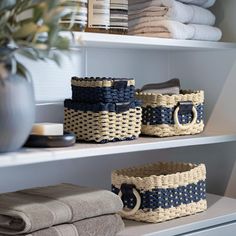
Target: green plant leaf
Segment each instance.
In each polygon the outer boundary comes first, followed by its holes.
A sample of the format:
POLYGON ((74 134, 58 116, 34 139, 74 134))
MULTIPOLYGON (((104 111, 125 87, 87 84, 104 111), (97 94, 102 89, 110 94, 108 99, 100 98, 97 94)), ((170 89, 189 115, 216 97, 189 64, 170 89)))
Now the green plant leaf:
POLYGON ((62 66, 62 60, 60 59, 62 59, 60 54, 57 52, 53 50, 51 53, 52 55, 51 54, 50 59, 54 61, 59 67, 62 66))
POLYGON ((69 48, 70 44, 70 43, 69 39, 64 37, 58 36, 53 45, 52 46, 61 50, 65 50, 69 48))
MULTIPOLYGON (((72 17, 72 25, 73 23, 73 14, 69 11, 71 4, 73 3, 73 8, 75 8, 74 3, 69 1, 67 0, 52 0, 48 1, 44 0, 0 0, 0 48, 4 47, 10 50, 9 56, 6 52, 0 53, 0 60, 5 60, 14 56, 17 52, 31 60, 45 60, 49 59, 54 61, 57 65, 61 64, 59 51, 63 51, 68 50, 70 46, 69 38, 63 37, 58 34, 63 30, 59 23, 62 17, 72 17), (29 16, 23 15, 30 12, 29 16)), ((17 71, 26 77, 26 68, 21 64, 17 62, 17 71)))
POLYGON ((29 81, 31 82, 32 80, 32 76, 28 69, 20 62, 18 61, 16 61, 17 69, 17 74, 21 75, 23 77, 29 81))

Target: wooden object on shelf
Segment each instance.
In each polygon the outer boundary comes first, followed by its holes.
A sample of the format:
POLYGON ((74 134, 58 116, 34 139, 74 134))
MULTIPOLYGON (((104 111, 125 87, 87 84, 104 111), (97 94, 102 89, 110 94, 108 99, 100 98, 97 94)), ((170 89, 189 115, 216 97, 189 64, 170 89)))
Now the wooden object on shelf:
POLYGON ((89 0, 88 5, 88 24, 86 30, 87 31, 92 32, 96 32, 109 33, 110 21, 110 0, 105 0, 101 1, 97 0, 89 0))
POLYGON ((67 132, 66 132, 62 135, 30 135, 24 146, 26 147, 43 148, 69 147, 75 144, 76 140, 76 138, 75 134, 67 132))
POLYGON ((84 31, 87 26, 88 21, 87 17, 88 13, 88 0, 67 0, 66 2, 68 10, 74 12, 72 13, 74 18, 73 20, 69 17, 71 16, 66 16, 61 19, 60 24, 66 28, 69 28, 70 30, 79 31, 84 31))

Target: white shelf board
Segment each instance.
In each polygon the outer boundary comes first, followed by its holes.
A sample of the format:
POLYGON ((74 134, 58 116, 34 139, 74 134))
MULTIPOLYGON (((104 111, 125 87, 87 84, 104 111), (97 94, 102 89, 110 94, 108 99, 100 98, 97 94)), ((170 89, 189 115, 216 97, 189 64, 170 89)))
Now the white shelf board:
POLYGON ((125 230, 122 231, 116 236, 168 236, 181 235, 187 233, 212 227, 219 225, 235 222, 236 224, 236 200, 230 198, 209 194, 207 195, 208 206, 208 210, 202 213, 173 220, 161 223, 155 224, 151 224, 143 223, 132 221, 126 221, 125 223, 126 225, 125 230))
POLYGON ((24 148, 17 152, 10 153, 4 154, 0 154, 0 167, 8 167, 53 161, 72 159, 99 156, 113 154, 128 153, 133 152, 154 150, 170 148, 191 146, 198 145, 221 143, 227 142, 231 142, 236 141, 236 134, 226 134, 208 133, 204 132, 204 133, 197 135, 177 137, 164 138, 142 137, 136 140, 111 143, 103 144, 79 143, 71 147, 63 148, 47 148, 43 149, 33 148, 24 148))
MULTIPOLYGON (((120 35, 108 34, 97 33, 77 32, 73 32, 76 42, 75 46, 88 47, 92 47, 115 48, 145 49, 172 50, 219 50, 232 49, 236 49, 236 43, 216 42, 203 41, 189 40, 182 40, 168 39, 139 36, 120 35)), ((68 36, 68 33, 63 33, 68 36)))

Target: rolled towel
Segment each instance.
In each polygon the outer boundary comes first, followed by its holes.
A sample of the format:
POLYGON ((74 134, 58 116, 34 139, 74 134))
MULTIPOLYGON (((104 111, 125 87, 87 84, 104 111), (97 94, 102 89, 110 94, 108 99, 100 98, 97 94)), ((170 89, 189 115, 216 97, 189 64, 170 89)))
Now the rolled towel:
POLYGON ((72 224, 64 224, 55 226, 28 234, 25 236, 89 236, 100 236, 98 235, 105 236, 114 236, 120 231, 124 228, 124 224, 120 216, 116 214, 112 215, 105 215, 97 217, 87 219, 75 222, 72 224))
POLYGON ((152 0, 146 1, 140 0, 142 1, 135 3, 137 4, 130 4, 129 7, 129 19, 132 19, 133 16, 142 12, 149 12, 149 10, 153 7, 155 7, 157 16, 162 16, 164 21, 165 20, 169 20, 178 21, 182 23, 202 24, 207 25, 214 25, 215 23, 215 17, 213 13, 206 9, 193 5, 187 5, 177 1, 173 0, 152 0), (158 9, 159 6, 159 11, 158 9))
POLYGON ((152 84, 147 84, 142 87, 140 91, 143 92, 148 93, 165 94, 179 94, 180 92, 180 80, 178 79, 172 79, 165 82, 152 84))
POLYGON ((201 40, 212 41, 218 41, 222 38, 222 33, 220 29, 216 27, 209 26, 203 25, 198 25, 194 24, 186 25, 179 22, 165 20, 163 21, 151 21, 147 23, 143 23, 129 28, 129 34, 134 35, 165 38, 182 39, 201 40))
POLYGON ((6 234, 13 235, 30 233, 42 229, 65 223, 70 223, 89 218, 106 214, 113 214, 118 212, 122 209, 123 204, 119 197, 109 191, 103 190, 98 190, 67 184, 62 184, 60 185, 38 188, 0 195, 0 234, 6 234))
POLYGON ((200 6, 206 8, 208 8, 214 5, 216 1, 217 0, 177 0, 179 1, 187 4, 191 4, 200 6))
POLYGON ((222 32, 219 28, 215 27, 214 27, 203 25, 189 24, 188 27, 190 27, 194 28, 194 35, 192 39, 196 40, 213 41, 219 41, 222 37, 222 32))

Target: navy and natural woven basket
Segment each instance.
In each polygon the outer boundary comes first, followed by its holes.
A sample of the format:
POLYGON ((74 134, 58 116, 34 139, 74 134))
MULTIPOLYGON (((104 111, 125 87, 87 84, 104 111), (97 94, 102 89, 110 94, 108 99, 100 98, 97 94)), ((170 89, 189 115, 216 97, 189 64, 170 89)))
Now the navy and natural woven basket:
POLYGON ((142 101, 142 133, 148 135, 163 137, 179 135, 191 135, 199 133, 203 131, 204 127, 204 91, 196 91, 184 90, 179 94, 170 95, 140 92, 136 93, 136 98, 142 101))
POLYGON ((94 104, 84 103, 79 103, 70 99, 66 99, 64 103, 64 127, 65 131, 72 132, 76 134, 77 140, 92 141, 101 143, 105 143, 110 141, 114 141, 131 140, 137 138, 141 132, 141 120, 142 112, 140 104, 138 101, 135 101, 127 103, 98 103, 94 104))
POLYGON ((89 78, 85 77, 85 78, 72 77, 71 83, 72 87, 72 99, 79 102, 86 103, 112 103, 129 102, 134 100, 135 94, 135 83, 134 79, 129 79, 107 78, 92 78, 94 77, 89 78))
POLYGON ((156 223, 201 212, 207 209, 206 192, 206 168, 204 164, 174 163, 161 163, 150 164, 139 167, 117 170, 112 172, 112 191, 120 196, 124 204, 124 208, 121 213, 122 217, 129 219, 140 221, 156 223))

